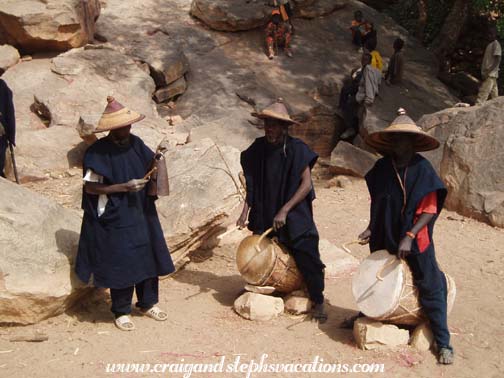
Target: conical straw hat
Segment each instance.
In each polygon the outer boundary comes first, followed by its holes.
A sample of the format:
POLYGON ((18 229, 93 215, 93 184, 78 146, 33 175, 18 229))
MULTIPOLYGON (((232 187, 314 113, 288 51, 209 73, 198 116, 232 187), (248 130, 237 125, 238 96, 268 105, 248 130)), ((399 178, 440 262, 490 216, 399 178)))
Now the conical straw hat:
POLYGON ((116 129, 127 126, 140 121, 145 118, 145 116, 136 112, 132 111, 125 107, 114 99, 114 98, 110 96, 106 98, 108 103, 99 122, 97 127, 94 131, 94 133, 98 133, 111 130, 116 129))
POLYGON ((263 119, 270 118, 277 119, 290 124, 300 124, 291 118, 285 105, 282 98, 278 98, 276 101, 258 113, 256 112, 252 113, 252 115, 258 118, 263 119))
POLYGON ((389 151, 393 146, 390 136, 394 134, 407 134, 415 136, 414 149, 417 152, 434 150, 440 146, 440 142, 435 138, 428 134, 415 124, 415 122, 407 115, 404 109, 400 108, 398 111, 398 116, 387 128, 371 134, 366 138, 366 143, 380 152, 385 151, 389 151))

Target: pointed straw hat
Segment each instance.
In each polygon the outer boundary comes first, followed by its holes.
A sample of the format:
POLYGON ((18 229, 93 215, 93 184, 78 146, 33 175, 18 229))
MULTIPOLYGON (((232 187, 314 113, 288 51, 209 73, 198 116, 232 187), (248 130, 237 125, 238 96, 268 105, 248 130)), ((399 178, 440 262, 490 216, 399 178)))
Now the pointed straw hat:
POLYGON ((415 124, 415 123, 410 117, 406 115, 406 111, 401 107, 398 111, 398 116, 387 128, 371 134, 366 138, 366 143, 378 151, 389 151, 394 144, 390 137, 395 134, 407 134, 414 137, 414 150, 417 152, 428 151, 436 149, 440 146, 440 142, 435 138, 428 134, 415 124))
POLYGON ((125 107, 114 99, 114 98, 110 96, 106 98, 108 103, 99 121, 98 125, 94 131, 94 133, 98 133, 111 130, 116 129, 127 126, 140 121, 145 118, 145 116, 136 112, 132 111, 125 107))
POLYGON ((252 116, 262 119, 270 118, 279 120, 289 124, 299 124, 298 122, 293 120, 290 116, 282 98, 278 98, 276 101, 258 113, 253 111, 252 116))

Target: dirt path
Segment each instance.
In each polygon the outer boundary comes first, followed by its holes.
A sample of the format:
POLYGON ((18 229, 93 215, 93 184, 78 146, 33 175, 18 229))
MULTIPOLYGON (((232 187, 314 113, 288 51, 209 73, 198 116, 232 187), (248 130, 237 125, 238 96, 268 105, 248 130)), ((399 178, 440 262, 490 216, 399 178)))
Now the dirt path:
MULTIPOLYGON (((0 328, 0 377, 183 377, 182 373, 148 374, 105 373, 108 363, 218 363, 223 355, 226 364, 234 362, 238 354, 243 362, 260 359, 262 354, 268 354, 268 363, 310 363, 317 356, 329 363, 384 363, 385 373, 372 375, 391 377, 484 377, 495 378, 504 376, 503 348, 504 324, 501 314, 504 307, 504 296, 501 283, 504 276, 504 258, 501 252, 504 241, 504 232, 449 212, 444 212, 438 222, 436 233, 438 259, 443 267, 456 280, 458 293, 454 309, 449 321, 457 356, 455 365, 448 367, 438 366, 432 353, 419 353, 408 347, 384 351, 361 351, 354 346, 351 331, 339 329, 337 324, 356 309, 350 290, 351 276, 327 281, 326 295, 329 301, 329 321, 320 327, 302 318, 283 315, 271 322, 260 323, 244 320, 234 313, 230 306, 244 285, 236 270, 234 260, 235 243, 231 240, 211 251, 199 251, 193 255, 193 261, 172 278, 161 282, 161 305, 169 311, 169 321, 161 323, 135 315, 134 320, 138 330, 130 333, 120 332, 112 325, 108 302, 101 297, 78 306, 71 312, 33 326, 0 328), (49 335, 49 340, 41 343, 9 342, 10 337, 34 333, 37 329, 49 335)), ((318 185, 318 199, 315 204, 316 220, 322 237, 338 245, 353 238, 366 226, 368 218, 368 196, 363 180, 356 180, 345 189, 325 188, 323 183, 318 185)), ((291 373, 263 374, 252 377, 323 377, 337 374, 291 373)), ((245 377, 247 373, 192 373, 192 377, 245 377)), ((359 259, 367 255, 366 247, 356 247, 352 253, 359 259)), ((358 377, 372 374, 353 374, 358 377)))

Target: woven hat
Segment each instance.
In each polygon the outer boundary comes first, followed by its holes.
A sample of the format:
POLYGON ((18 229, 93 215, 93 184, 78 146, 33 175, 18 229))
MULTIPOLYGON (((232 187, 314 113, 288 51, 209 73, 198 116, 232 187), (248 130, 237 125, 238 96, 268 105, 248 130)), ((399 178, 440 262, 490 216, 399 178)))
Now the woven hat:
POLYGON ((406 115, 406 111, 401 107, 398 111, 398 116, 388 127, 380 131, 370 134, 366 139, 366 143, 378 151, 387 151, 391 149, 394 144, 390 137, 395 134, 406 134, 414 136, 414 150, 417 152, 434 150, 440 146, 440 142, 435 138, 428 134, 415 124, 415 123, 410 117, 406 115))
POLYGON ((261 111, 257 113, 256 111, 252 113, 253 116, 262 119, 271 118, 279 120, 291 124, 300 124, 291 118, 285 105, 282 98, 278 98, 276 101, 261 111))
POLYGON ((125 107, 114 99, 114 98, 110 96, 106 98, 108 103, 99 121, 98 125, 94 131, 94 133, 98 133, 111 130, 116 129, 127 126, 140 121, 145 118, 145 116, 136 112, 132 111, 125 107))

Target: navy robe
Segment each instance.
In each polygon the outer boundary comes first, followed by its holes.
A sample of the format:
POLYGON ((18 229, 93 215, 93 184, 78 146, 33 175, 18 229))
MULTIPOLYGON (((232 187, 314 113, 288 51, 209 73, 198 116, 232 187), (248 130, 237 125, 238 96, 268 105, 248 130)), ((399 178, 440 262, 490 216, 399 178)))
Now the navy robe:
MULTIPOLYGON (((312 169, 318 157, 304 142, 296 138, 288 137, 284 155, 283 144, 272 146, 267 142, 265 136, 256 139, 250 147, 241 154, 241 163, 245 177, 247 189, 247 202, 250 207, 249 222, 248 228, 254 233, 259 234, 272 227, 274 217, 285 203, 289 201, 298 189, 301 182, 302 173, 308 167, 312 169)), ((312 202, 315 198, 314 189, 295 207, 288 214, 286 224, 278 234, 280 240, 287 243, 308 232, 316 232, 313 216, 312 202)))
MULTIPOLYGON (((400 241, 413 226, 416 209, 423 198, 428 194, 437 191, 437 213, 428 224, 428 230, 430 245, 424 253, 430 254, 434 252, 434 247, 432 239, 434 224, 443 207, 447 192, 443 183, 434 170, 429 161, 417 153, 408 165, 406 179, 406 186, 407 200, 404 214, 401 214, 404 196, 390 157, 385 157, 377 161, 374 167, 367 173, 365 177, 371 198, 370 228, 371 232, 370 245, 371 252, 384 249, 393 254, 397 254, 400 241)), ((412 242, 412 254, 420 254, 416 239, 412 242)), ((402 170, 399 176, 403 177, 404 171, 402 170)))
MULTIPOLYGON (((83 191, 82 207, 84 212, 75 272, 82 281, 88 282, 93 273, 95 286, 118 289, 130 287, 146 279, 174 272, 173 263, 165 241, 154 203, 156 197, 147 196, 145 188, 140 191, 109 194, 105 211, 99 218, 97 213, 98 195, 89 194, 83 191)), ((126 146, 118 146, 107 137, 98 140, 86 152, 83 164, 84 174, 89 169, 104 177, 103 183, 108 185, 124 183, 132 179, 141 179, 150 167, 154 154, 138 137, 131 135, 130 144, 126 146)))
POLYGON ((0 123, 3 127, 6 135, 0 136, 0 176, 5 178, 4 174, 5 156, 9 141, 14 146, 15 144, 15 113, 13 101, 13 96, 12 92, 5 82, 0 78, 0 123))

